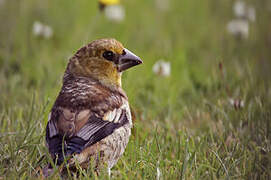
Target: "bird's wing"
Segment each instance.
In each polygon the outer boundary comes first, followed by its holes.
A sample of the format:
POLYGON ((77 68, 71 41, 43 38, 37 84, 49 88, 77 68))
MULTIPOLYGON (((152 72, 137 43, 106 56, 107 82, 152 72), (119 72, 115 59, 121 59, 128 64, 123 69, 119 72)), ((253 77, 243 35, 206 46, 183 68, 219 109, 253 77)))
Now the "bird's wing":
POLYGON ((64 159, 64 156, 73 154, 74 153, 80 153, 85 147, 90 146, 101 140, 114 132, 114 130, 120 127, 129 122, 129 114, 127 114, 127 109, 120 107, 106 113, 103 117, 99 117, 97 114, 93 114, 90 110, 82 110, 78 112, 73 112, 68 109, 62 108, 58 108, 57 110, 53 110, 51 117, 47 125, 46 132, 46 140, 50 153, 54 159, 58 156, 58 164, 62 163, 64 159))
POLYGON ((127 123, 128 123, 128 118, 125 109, 115 109, 114 111, 110 111, 109 113, 113 113, 108 116, 101 118, 94 116, 90 116, 91 121, 90 121, 83 126, 84 127, 80 129, 76 135, 76 136, 81 138, 87 142, 85 146, 89 146, 94 144, 104 138, 113 133, 115 129, 116 129, 122 126, 127 123), (120 111, 117 114, 116 111, 120 111), (112 116, 112 114, 115 114, 115 116, 112 116), (107 117, 111 118, 107 120, 107 117))

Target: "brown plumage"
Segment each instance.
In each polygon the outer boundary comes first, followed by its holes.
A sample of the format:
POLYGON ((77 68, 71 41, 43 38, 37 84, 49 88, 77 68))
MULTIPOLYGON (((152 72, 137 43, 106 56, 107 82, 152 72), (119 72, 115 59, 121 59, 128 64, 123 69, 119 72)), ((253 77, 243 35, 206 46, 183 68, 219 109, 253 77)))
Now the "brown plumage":
MULTIPOLYGON (((121 75, 123 71, 143 62, 138 57, 123 47, 123 45, 114 39, 101 39, 92 42, 77 51, 77 53, 70 59, 63 78, 63 86, 52 108, 46 130, 46 143, 52 158, 57 165, 61 165, 66 157, 68 160, 69 167, 73 167, 77 162, 82 168, 87 168, 90 164, 98 170, 100 166, 106 165, 109 171, 115 165, 119 158, 123 153, 127 144, 131 133, 132 123, 131 115, 127 97, 121 86, 121 75)), ((51 171, 51 164, 43 171, 45 176, 49 176, 51 171)))

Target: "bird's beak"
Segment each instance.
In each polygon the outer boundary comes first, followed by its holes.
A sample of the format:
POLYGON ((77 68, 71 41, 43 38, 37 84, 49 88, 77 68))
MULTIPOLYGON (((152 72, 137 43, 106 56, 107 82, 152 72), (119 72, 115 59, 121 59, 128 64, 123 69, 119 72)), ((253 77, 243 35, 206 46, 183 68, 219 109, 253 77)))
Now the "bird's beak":
POLYGON ((141 64, 142 63, 144 62, 137 56, 133 53, 127 49, 124 49, 124 53, 119 57, 117 65, 119 73, 120 72, 125 71, 125 70, 137 65, 141 64))

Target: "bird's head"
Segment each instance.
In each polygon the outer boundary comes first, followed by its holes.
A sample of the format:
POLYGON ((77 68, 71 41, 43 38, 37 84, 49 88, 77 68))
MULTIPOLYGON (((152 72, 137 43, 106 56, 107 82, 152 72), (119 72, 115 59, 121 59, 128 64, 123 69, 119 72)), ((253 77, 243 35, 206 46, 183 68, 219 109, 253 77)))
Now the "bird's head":
POLYGON ((103 84, 110 87, 121 87, 121 73, 127 69, 142 63, 142 60, 137 56, 124 47, 121 43, 114 39, 100 39, 94 41, 78 50, 74 56, 70 60, 67 68, 66 73, 72 74, 73 76, 80 77, 88 77, 93 78, 99 81, 103 84))

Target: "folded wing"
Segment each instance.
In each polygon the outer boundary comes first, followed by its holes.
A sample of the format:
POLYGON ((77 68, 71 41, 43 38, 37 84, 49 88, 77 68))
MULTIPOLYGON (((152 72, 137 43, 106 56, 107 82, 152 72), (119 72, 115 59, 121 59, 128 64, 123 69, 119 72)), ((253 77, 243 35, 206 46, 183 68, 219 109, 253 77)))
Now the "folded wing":
POLYGON ((65 157, 71 155, 75 153, 80 153, 83 149, 92 145, 98 142, 111 134, 118 128, 128 123, 128 119, 127 114, 125 109, 114 109, 111 114, 109 111, 110 116, 100 117, 94 114, 90 113, 86 113, 86 109, 83 114, 82 111, 78 112, 72 112, 68 110, 61 109, 61 111, 52 111, 52 115, 47 125, 46 132, 46 141, 51 155, 58 165, 62 163, 65 157), (84 124, 81 123, 84 122, 84 124))

